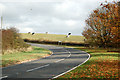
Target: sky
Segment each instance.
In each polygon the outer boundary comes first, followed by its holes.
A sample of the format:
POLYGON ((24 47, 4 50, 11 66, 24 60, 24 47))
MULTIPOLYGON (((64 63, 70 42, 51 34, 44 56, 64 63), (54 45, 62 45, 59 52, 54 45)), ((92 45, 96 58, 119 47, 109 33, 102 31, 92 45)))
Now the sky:
MULTIPOLYGON (((18 31, 21 33, 33 32, 38 33, 43 33, 47 32, 50 34, 66 34, 70 32, 73 34, 71 35, 82 35, 82 33, 86 24, 85 25, 85 21, 89 16, 92 11, 99 7, 102 2, 105 2, 105 0, 28 0, 2 0, 4 1, 0 1, 0 15, 3 16, 3 28, 15 27, 20 30, 18 31)), ((108 2, 114 1, 112 0, 108 0, 108 2)))

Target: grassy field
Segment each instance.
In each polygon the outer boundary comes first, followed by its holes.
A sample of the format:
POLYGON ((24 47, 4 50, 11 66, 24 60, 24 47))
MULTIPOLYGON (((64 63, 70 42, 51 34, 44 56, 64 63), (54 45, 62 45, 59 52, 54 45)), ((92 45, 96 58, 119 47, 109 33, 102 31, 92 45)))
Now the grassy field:
POLYGON ((82 36, 76 36, 72 35, 68 38, 66 38, 66 35, 62 35, 52 34, 43 34, 37 33, 33 35, 26 33, 21 33, 21 37, 24 39, 34 40, 45 41, 56 41, 69 42, 82 43, 84 43, 84 37, 82 36))
POLYGON ((48 50, 41 48, 37 47, 33 47, 33 50, 32 51, 24 52, 16 52, 18 53, 14 52, 11 54, 6 54, 2 55, 2 67, 4 67, 15 64, 18 64, 32 60, 39 59, 39 58, 47 56, 51 54, 52 53, 48 50))
POLYGON ((93 79, 98 80, 100 80, 104 78, 107 78, 104 80, 108 79, 109 80, 108 78, 111 78, 113 80, 113 78, 115 78, 114 80, 118 80, 117 78, 119 77, 118 72, 118 67, 119 69, 118 64, 119 60, 118 59, 118 54, 120 53, 116 52, 108 52, 108 50, 106 49, 101 49, 99 48, 93 49, 81 47, 71 47, 77 49, 82 50, 89 53, 91 56, 91 57, 86 63, 71 71, 64 75, 59 77, 59 78, 53 80, 84 80, 88 79, 86 80, 90 79, 95 80, 93 79))

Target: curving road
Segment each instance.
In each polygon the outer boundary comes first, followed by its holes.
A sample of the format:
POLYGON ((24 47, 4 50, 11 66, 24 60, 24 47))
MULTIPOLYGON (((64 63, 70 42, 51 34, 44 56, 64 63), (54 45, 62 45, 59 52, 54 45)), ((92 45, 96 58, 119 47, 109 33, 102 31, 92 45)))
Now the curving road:
POLYGON ((70 48, 59 47, 51 45, 46 45, 40 44, 28 43, 31 44, 33 46, 35 46, 45 48, 50 50, 54 53, 51 56, 44 58, 36 60, 29 62, 24 63, 16 65, 3 68, 2 69, 2 77, 0 77, 4 80, 8 80, 12 78, 12 80, 20 78, 22 80, 27 79, 31 79, 35 80, 36 79, 41 80, 39 79, 44 80, 53 79, 58 77, 74 69, 78 66, 79 66, 87 61, 90 57, 90 55, 85 52, 78 50, 70 48))

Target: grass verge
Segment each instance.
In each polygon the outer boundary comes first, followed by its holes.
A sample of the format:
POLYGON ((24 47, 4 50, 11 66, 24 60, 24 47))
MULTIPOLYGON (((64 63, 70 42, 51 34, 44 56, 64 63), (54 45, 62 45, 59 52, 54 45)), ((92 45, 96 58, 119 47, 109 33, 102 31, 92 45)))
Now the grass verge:
POLYGON ((33 50, 32 51, 22 52, 14 52, 11 54, 6 54, 2 55, 2 67, 5 67, 11 65, 18 64, 29 61, 34 60, 47 56, 51 54, 52 53, 48 50, 38 47, 33 47, 33 50))
POLYGON ((108 52, 108 50, 106 49, 102 49, 98 48, 94 49, 95 48, 89 49, 91 48, 77 47, 71 47, 73 48, 82 50, 89 53, 91 56, 91 58, 84 64, 69 72, 64 75, 61 76, 56 79, 53 80, 84 80, 88 79, 86 80, 90 79, 95 80, 93 79, 98 80, 104 79, 107 80, 105 79, 112 80, 110 79, 115 80, 120 80, 118 79, 119 77, 119 64, 118 64, 120 61, 119 62, 118 57, 119 53, 117 52, 108 52))

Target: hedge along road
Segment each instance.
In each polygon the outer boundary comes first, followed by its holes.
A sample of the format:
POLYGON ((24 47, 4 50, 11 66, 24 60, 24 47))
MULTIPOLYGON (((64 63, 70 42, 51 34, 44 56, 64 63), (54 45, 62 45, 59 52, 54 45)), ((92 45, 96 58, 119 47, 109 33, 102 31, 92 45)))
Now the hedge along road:
POLYGON ((16 79, 17 78, 22 78, 22 80, 25 79, 29 78, 33 79, 34 77, 34 80, 36 79, 40 80, 41 78, 41 80, 46 79, 44 80, 52 79, 56 78, 74 69, 87 61, 90 57, 90 55, 88 53, 78 50, 70 48, 59 47, 51 45, 45 45, 41 44, 29 43, 30 44, 33 46, 41 47, 47 49, 48 49, 54 53, 51 56, 36 60, 29 62, 24 63, 16 65, 3 68, 2 69, 2 77, 1 77, 3 80, 6 79, 8 80, 12 78, 12 80, 16 79))

